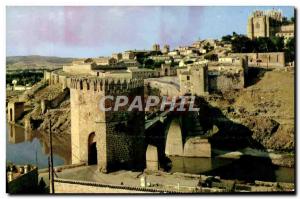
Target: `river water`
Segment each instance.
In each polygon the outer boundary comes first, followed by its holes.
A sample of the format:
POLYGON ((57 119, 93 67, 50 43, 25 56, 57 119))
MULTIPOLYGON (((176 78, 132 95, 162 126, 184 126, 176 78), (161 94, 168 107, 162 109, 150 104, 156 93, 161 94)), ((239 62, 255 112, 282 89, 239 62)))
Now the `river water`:
MULTIPOLYGON (((170 166, 166 171, 173 172, 179 172, 208 175, 219 176, 225 179, 236 179, 250 181, 256 180, 286 182, 294 182, 294 168, 290 168, 275 166, 271 164, 271 161, 265 158, 257 158, 248 156, 250 157, 243 157, 239 159, 217 158, 198 158, 176 157, 169 157, 170 166)), ((40 168, 47 168, 48 166, 49 145, 48 138, 40 135, 40 133, 30 132, 25 132, 24 128, 7 124, 6 132, 6 161, 16 164, 32 164, 36 165, 40 168)), ((53 139, 54 144, 53 148, 54 154, 53 158, 55 166, 67 164, 71 163, 70 159, 71 155, 70 149, 65 151, 66 148, 70 148, 70 143, 66 144, 59 139, 54 137, 53 139)))
MULTIPOLYGON (((15 125, 7 124, 6 131, 6 161, 11 162, 15 164, 30 164, 37 165, 39 169, 48 167, 48 161, 49 149, 48 140, 39 136, 37 132, 25 132, 23 128, 15 125)), ((53 160, 54 166, 61 165, 67 162, 63 156, 58 154, 54 152, 53 160)))

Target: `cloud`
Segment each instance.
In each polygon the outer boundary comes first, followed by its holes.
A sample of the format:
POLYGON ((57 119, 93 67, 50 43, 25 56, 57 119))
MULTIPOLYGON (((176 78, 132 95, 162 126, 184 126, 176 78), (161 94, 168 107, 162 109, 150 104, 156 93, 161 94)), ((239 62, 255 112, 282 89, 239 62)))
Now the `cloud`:
MULTIPOLYGON (((217 38, 225 34, 229 34, 233 31, 243 33, 246 29, 246 22, 247 16, 254 7, 196 7, 182 6, 178 7, 174 6, 136 6, 131 7, 127 6, 87 6, 83 7, 77 6, 68 6, 64 7, 56 6, 9 6, 7 9, 7 26, 6 30, 7 36, 7 51, 8 55, 31 54, 41 52, 51 55, 81 56, 90 53, 91 55, 108 55, 115 51, 120 51, 128 49, 140 49, 151 48, 153 43, 168 44, 172 47, 189 44, 200 37, 205 38, 210 37, 217 38)), ((292 10, 292 6, 288 9, 292 10)))

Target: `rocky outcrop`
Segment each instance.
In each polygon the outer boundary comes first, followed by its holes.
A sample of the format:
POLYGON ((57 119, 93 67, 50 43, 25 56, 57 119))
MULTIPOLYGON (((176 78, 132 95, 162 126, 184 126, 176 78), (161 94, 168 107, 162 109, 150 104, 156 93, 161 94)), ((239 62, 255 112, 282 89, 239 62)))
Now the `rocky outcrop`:
POLYGON ((39 130, 47 133, 48 131, 49 133, 50 121, 51 123, 51 127, 52 133, 56 134, 60 134, 65 133, 70 134, 71 125, 70 116, 70 109, 57 109, 46 113, 43 121, 38 129, 39 130))

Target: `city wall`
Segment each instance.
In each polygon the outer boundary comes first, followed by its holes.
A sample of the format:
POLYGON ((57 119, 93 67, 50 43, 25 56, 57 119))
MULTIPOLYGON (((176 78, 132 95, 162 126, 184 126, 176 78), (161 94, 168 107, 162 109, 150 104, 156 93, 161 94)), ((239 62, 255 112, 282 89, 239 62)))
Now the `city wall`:
POLYGON ((244 55, 248 56, 248 65, 254 67, 272 68, 281 67, 285 67, 285 57, 284 52, 271 52, 267 53, 233 53, 229 55, 237 56, 244 55))
POLYGON ((233 71, 225 70, 226 71, 218 70, 212 70, 208 72, 208 83, 209 91, 226 91, 234 89, 240 89, 244 88, 244 82, 245 84, 244 76, 244 72, 242 69, 238 69, 233 71))

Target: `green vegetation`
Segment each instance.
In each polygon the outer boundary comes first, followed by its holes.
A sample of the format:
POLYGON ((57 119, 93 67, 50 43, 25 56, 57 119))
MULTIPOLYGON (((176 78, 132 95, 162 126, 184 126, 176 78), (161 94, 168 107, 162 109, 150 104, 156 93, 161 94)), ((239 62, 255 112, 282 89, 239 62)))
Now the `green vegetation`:
POLYGON ((205 52, 209 52, 213 50, 215 48, 208 43, 206 43, 203 48, 204 49, 207 51, 205 52))
POLYGON ((295 17, 291 17, 290 19, 287 19, 287 17, 283 17, 282 20, 281 24, 284 25, 294 24, 295 22, 295 17))
POLYGON ((285 45, 285 55, 286 61, 294 61, 295 59, 295 38, 292 38, 288 39, 285 45))
POLYGON ((222 37, 221 41, 228 44, 232 44, 232 51, 235 53, 249 53, 270 52, 285 52, 286 60, 287 62, 294 61, 295 59, 295 42, 294 38, 288 39, 285 42, 283 37, 278 37, 276 36, 268 38, 269 37, 260 37, 252 40, 247 37, 244 35, 239 35, 234 32, 232 35, 227 35, 222 37))
POLYGON ((88 58, 84 60, 84 63, 89 63, 93 62, 93 59, 89 58, 88 58))
POLYGON ((11 72, 6 74, 6 84, 12 84, 13 79, 14 80, 17 80, 17 84, 25 86, 27 84, 33 85, 34 84, 40 81, 43 77, 43 72, 39 70, 21 70, 19 71, 11 72))
POLYGON ((216 54, 208 54, 204 56, 204 60, 205 59, 212 61, 218 61, 218 55, 216 54))

